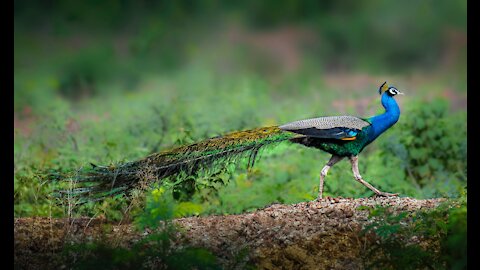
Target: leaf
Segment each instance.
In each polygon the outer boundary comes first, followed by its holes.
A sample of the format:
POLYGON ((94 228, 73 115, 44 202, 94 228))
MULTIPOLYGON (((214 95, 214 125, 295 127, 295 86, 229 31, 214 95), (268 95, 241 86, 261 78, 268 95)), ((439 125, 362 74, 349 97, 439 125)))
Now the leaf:
POLYGON ((190 202, 182 202, 180 203, 174 207, 174 217, 178 218, 181 217, 192 215, 198 215, 202 213, 203 209, 202 205, 201 204, 197 204, 190 202))

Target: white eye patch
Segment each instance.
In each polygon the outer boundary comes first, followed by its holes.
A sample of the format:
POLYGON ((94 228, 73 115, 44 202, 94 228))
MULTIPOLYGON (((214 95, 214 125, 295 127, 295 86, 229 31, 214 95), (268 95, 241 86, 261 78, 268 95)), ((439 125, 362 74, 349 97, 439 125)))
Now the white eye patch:
POLYGON ((388 90, 391 95, 397 95, 399 92, 396 88, 392 87, 388 89, 388 90))

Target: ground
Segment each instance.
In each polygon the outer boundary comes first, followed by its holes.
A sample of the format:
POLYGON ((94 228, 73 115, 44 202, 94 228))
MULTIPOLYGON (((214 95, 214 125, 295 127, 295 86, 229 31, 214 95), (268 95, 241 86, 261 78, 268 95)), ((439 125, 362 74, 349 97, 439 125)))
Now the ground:
MULTIPOLYGON (((419 200, 407 197, 403 198, 394 197, 388 198, 374 197, 357 199, 341 198, 326 198, 319 201, 304 202, 291 205, 274 204, 250 213, 235 215, 179 218, 172 221, 180 228, 175 246, 187 245, 206 248, 215 254, 222 265, 228 269, 236 268, 240 269, 244 263, 254 264, 258 269, 362 269, 364 264, 362 255, 371 243, 367 236, 361 234, 361 230, 372 221, 368 216, 367 207, 379 206, 388 207, 395 213, 402 212, 412 212, 422 209, 430 209, 436 207, 443 199, 419 200), (243 251, 246 255, 239 262, 238 255, 243 251)), ((153 232, 148 229, 137 231, 132 224, 115 224, 105 220, 85 218, 70 219, 30 218, 17 218, 14 225, 15 245, 15 261, 18 268, 48 265, 58 267, 55 257, 66 243, 75 243, 103 239, 112 245, 127 247, 153 232)))

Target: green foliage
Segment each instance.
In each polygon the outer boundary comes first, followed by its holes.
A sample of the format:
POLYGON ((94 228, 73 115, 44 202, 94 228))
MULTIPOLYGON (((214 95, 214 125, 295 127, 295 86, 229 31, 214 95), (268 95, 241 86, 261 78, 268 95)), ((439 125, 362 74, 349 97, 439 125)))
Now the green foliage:
POLYGON ((209 251, 205 249, 192 247, 185 245, 179 248, 173 244, 179 241, 179 236, 182 232, 173 224, 170 219, 186 215, 197 214, 202 210, 200 205, 189 202, 184 202, 177 204, 173 203, 171 196, 166 196, 165 188, 161 187, 153 190, 147 200, 145 208, 139 212, 134 221, 139 231, 144 232, 148 227, 149 235, 136 242, 130 247, 115 246, 104 239, 86 243, 70 244, 64 247, 63 258, 72 269, 90 269, 94 268, 111 269, 150 269, 154 268, 167 269, 221 269, 215 256, 209 251))
POLYGON ((173 218, 176 218, 188 215, 198 215, 202 210, 202 205, 196 204, 192 202, 181 202, 175 203, 173 198, 167 193, 165 187, 159 187, 152 191, 147 198, 146 206, 142 213, 137 216, 135 222, 140 229, 143 229, 147 227, 156 228, 160 223, 160 221, 167 221, 173 218))
POLYGON ((364 228, 363 234, 373 237, 371 246, 367 250, 364 260, 368 269, 465 269, 467 260, 467 236, 466 225, 467 211, 466 192, 460 198, 444 202, 434 210, 416 212, 412 214, 404 212, 397 214, 392 214, 389 208, 380 207, 369 209, 369 219, 372 219, 372 223, 364 228))
MULTIPOLYGON (((320 114, 307 108, 315 108, 319 111, 330 111, 334 95, 318 96, 309 84, 303 86, 301 103, 288 103, 293 97, 269 98, 274 94, 270 84, 254 76, 227 77, 215 79, 211 72, 202 71, 193 66, 174 77, 147 79, 145 83, 156 85, 155 91, 139 91, 119 96, 113 95, 109 98, 95 97, 75 106, 63 101, 50 103, 48 112, 40 114, 41 124, 32 126, 34 138, 16 134, 14 151, 15 167, 14 189, 15 193, 15 216, 41 215, 48 216, 50 207, 54 216, 65 215, 69 212, 46 196, 56 187, 37 174, 42 171, 54 170, 73 171, 92 162, 99 165, 115 164, 142 158, 151 153, 232 131, 281 123, 320 114), (168 91, 174 84, 178 92, 168 91), (189 93, 195 89, 195 98, 189 93)), ((445 103, 440 101, 426 103, 407 101, 397 124, 364 151, 360 157, 360 170, 367 181, 382 190, 418 197, 453 196, 466 185, 466 154, 465 113, 451 114, 445 103), (424 121, 424 127, 416 121, 420 118, 424 121), (422 174, 424 166, 428 168, 428 174, 422 174)), ((189 201, 202 206, 201 214, 238 213, 263 207, 273 202, 292 203, 315 199, 318 187, 319 170, 328 161, 329 155, 305 147, 283 144, 260 152, 254 170, 247 171, 246 161, 204 174, 175 179, 165 184, 165 194, 174 194, 178 202, 172 199, 166 202, 176 204, 189 201)), ((354 180, 348 162, 342 161, 330 170, 325 185, 325 196, 362 197, 373 194, 354 180)), ((75 207, 73 215, 102 215, 118 221, 128 208, 129 202, 119 197, 97 204, 88 204, 75 207)), ((148 196, 148 190, 139 196, 148 196)), ((371 96, 371 90, 364 94, 371 96)))
POLYGON ((40 174, 32 168, 27 168, 15 174, 14 179, 14 215, 31 216, 61 216, 65 213, 55 205, 56 203, 49 194, 53 191, 52 186, 47 184, 48 179, 43 178, 41 174, 40 174))
MULTIPOLYGON (((463 50, 449 52, 447 35, 451 32, 461 38, 465 29, 465 1, 407 2, 384 3, 376 0, 353 4, 340 1, 243 1, 235 4, 221 1, 191 2, 192 1, 156 2, 108 1, 99 5, 90 1, 79 3, 54 1, 47 5, 40 5, 34 1, 15 1, 14 109, 15 113, 14 168, 14 216, 103 215, 112 220, 119 220, 128 212, 139 213, 142 205, 133 206, 122 196, 94 204, 76 205, 71 212, 48 196, 57 184, 48 182, 42 172, 54 170, 72 172, 90 164, 113 165, 142 158, 152 153, 233 131, 283 123, 309 117, 347 113, 358 114, 357 107, 375 93, 378 78, 369 71, 381 70, 401 75, 403 69, 421 73, 415 87, 438 97, 443 89, 452 88, 464 95, 466 69, 462 63, 463 50), (277 30, 281 53, 272 59, 287 57, 283 65, 270 59, 253 46, 277 30), (460 62, 445 71, 433 67, 448 56, 459 56, 460 62), (297 36, 296 26, 306 30, 308 38, 321 40, 304 47, 297 36), (330 74, 337 68, 345 72, 339 80, 330 74), (283 73, 279 70, 298 62, 298 67, 283 73), (220 25, 240 25, 238 32, 220 25), (284 26, 294 26, 284 33, 284 26), (357 80, 359 70, 363 79, 357 80)), ((360 170, 368 182, 382 190, 418 197, 452 196, 465 186, 466 158, 465 112, 454 114, 440 101, 428 102, 419 95, 403 103, 401 120, 360 155, 360 170)), ((329 158, 327 154, 297 146, 281 145, 261 152, 253 170, 247 170, 246 162, 220 170, 188 177, 173 179, 164 185, 166 195, 175 197, 164 202, 173 206, 189 202, 202 207, 196 211, 186 211, 184 215, 237 213, 262 207, 273 202, 292 203, 314 199, 317 194, 319 171, 329 158)), ((349 163, 343 161, 330 170, 325 185, 325 196, 362 197, 373 193, 353 180, 349 163)), ((367 110, 379 106, 376 99, 368 104, 367 110)), ((155 196, 146 191, 141 196, 155 196)))
POLYGON ((167 224, 160 232, 155 232, 145 237, 133 244, 131 248, 117 247, 109 244, 104 240, 94 242, 75 244, 70 244, 64 247, 63 254, 66 264, 73 269, 152 269, 152 267, 163 269, 221 269, 215 256, 207 250, 201 248, 185 247, 175 250, 172 244, 175 240, 177 231, 171 224, 167 224))
POLYGON ((424 190, 424 195, 429 196, 453 196, 466 186, 467 154, 466 127, 466 113, 460 112, 451 115, 448 111, 448 103, 444 100, 437 99, 430 102, 428 106, 422 102, 412 102, 405 111, 402 121, 391 131, 386 139, 382 141, 381 147, 384 158, 384 166, 391 168, 396 167, 402 169, 408 180, 424 190))
POLYGON ((448 213, 448 220, 446 232, 446 236, 441 241, 441 252, 446 263, 449 269, 465 269, 467 265, 467 205, 466 192, 460 197, 460 201, 451 208, 448 213))
MULTIPOLYGON (((167 2, 110 0, 99 4, 92 1, 52 1, 47 5, 39 5, 36 1, 21 0, 15 2, 15 75, 14 82, 16 111, 28 106, 38 110, 60 95, 75 100, 82 96, 133 91, 140 89, 138 85, 147 74, 171 75, 195 63, 203 64, 195 70, 201 78, 206 70, 215 70, 221 76, 256 74, 261 77, 277 77, 279 66, 299 62, 301 72, 288 72, 287 77, 298 79, 292 84, 285 80, 276 84, 273 90, 300 93, 309 87, 298 87, 311 82, 313 77, 323 76, 320 71, 332 72, 336 70, 381 72, 388 71, 394 73, 403 72, 431 71, 437 66, 443 66, 444 59, 456 58, 448 76, 463 82, 466 77, 466 50, 451 44, 460 44, 466 29, 466 1, 437 0, 434 5, 430 0, 410 2, 387 2, 371 0, 360 3, 347 3, 343 1, 255 1, 251 0, 233 4, 221 1, 194 1, 186 0, 167 2), (256 40, 255 34, 293 25, 292 31, 278 32, 279 43, 286 44, 279 55, 268 56, 250 44, 246 39, 256 40), (252 36, 227 28, 231 25, 243 25, 252 36), (297 34, 316 41, 304 46, 297 34), (306 27, 306 34, 296 30, 295 26, 306 27), (289 61, 279 63, 276 59, 284 57, 289 61), (240 40, 233 39, 239 33, 240 40)), ((230 91, 220 91, 222 96, 230 91)))
POLYGON ((76 100, 98 94, 98 93, 102 88, 98 85, 106 80, 111 79, 112 73, 115 69, 116 64, 113 57, 113 51, 108 48, 88 48, 80 51, 59 67, 58 76, 59 82, 58 91, 60 95, 68 99, 76 100))

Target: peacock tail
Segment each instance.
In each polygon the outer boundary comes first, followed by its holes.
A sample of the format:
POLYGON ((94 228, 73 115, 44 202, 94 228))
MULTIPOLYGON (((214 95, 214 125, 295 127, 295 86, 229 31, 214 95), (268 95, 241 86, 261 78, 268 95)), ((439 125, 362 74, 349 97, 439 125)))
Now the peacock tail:
POLYGON ((92 168, 83 169, 79 171, 69 179, 75 184, 74 188, 58 191, 58 195, 64 197, 72 197, 93 201, 102 199, 106 197, 127 192, 137 187, 151 184, 150 182, 160 181, 183 172, 190 175, 202 170, 207 170, 218 166, 222 166, 229 162, 236 162, 241 159, 248 158, 248 168, 254 165, 259 150, 266 146, 290 140, 297 137, 303 137, 301 135, 285 131, 276 126, 271 126, 242 131, 238 131, 204 140, 193 144, 182 146, 150 155, 140 160, 109 167, 92 165, 92 168))

